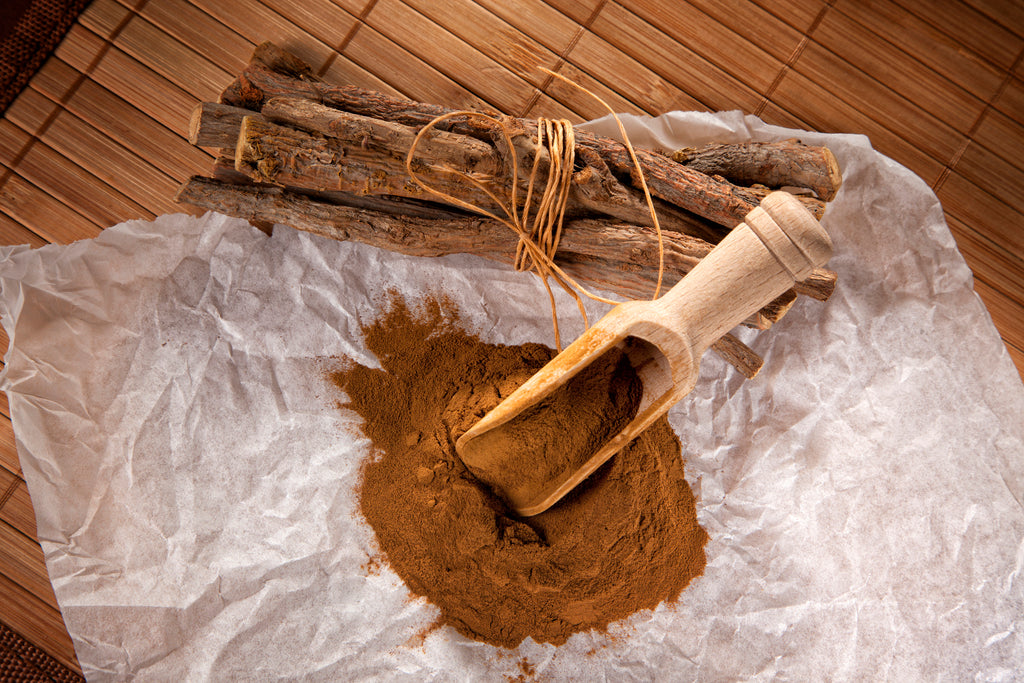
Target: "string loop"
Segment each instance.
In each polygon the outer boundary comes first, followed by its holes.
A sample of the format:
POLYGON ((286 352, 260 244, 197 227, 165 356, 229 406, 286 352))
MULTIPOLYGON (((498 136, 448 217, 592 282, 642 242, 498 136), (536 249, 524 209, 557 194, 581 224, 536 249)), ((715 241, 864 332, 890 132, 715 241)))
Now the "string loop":
MULTIPOLYGON (((406 157, 406 169, 409 176, 419 187, 447 203, 490 218, 510 228, 519 236, 513 265, 518 270, 532 270, 539 276, 548 294, 557 351, 562 350, 556 305, 550 282, 554 281, 574 299, 588 329, 589 320, 580 294, 597 301, 610 304, 622 303, 590 292, 561 269, 554 261, 562 233, 565 212, 572 187, 575 159, 575 131, 570 121, 538 118, 534 159, 521 208, 518 200, 520 172, 518 158, 508 124, 504 119, 471 110, 458 110, 438 116, 423 127, 415 137, 406 157), (500 208, 501 215, 430 186, 414 171, 413 162, 418 145, 431 130, 443 122, 457 117, 476 118, 496 127, 510 163, 510 181, 507 200, 502 201, 486 183, 460 170, 447 166, 435 167, 442 171, 455 175, 480 190, 500 208), (532 223, 530 219, 538 177, 545 152, 548 159, 547 180, 538 200, 532 223)), ((618 124, 625 144, 636 167, 658 237, 659 263, 657 283, 653 298, 660 296, 664 266, 663 240, 655 209, 641 168, 621 121, 603 100, 584 88, 561 76, 545 69, 548 74, 566 81, 594 97, 611 112, 618 124)))

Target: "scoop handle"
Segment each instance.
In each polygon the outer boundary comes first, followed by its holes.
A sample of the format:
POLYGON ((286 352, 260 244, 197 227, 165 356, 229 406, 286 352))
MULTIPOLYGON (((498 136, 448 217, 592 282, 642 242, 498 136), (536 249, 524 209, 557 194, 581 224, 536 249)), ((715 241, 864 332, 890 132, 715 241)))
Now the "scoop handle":
POLYGON ((738 324, 786 291, 796 282, 807 278, 813 269, 826 263, 832 254, 832 242, 822 226, 793 195, 779 191, 768 195, 684 278, 658 301, 662 314, 680 326, 690 343, 694 359, 699 358, 709 346, 738 324))

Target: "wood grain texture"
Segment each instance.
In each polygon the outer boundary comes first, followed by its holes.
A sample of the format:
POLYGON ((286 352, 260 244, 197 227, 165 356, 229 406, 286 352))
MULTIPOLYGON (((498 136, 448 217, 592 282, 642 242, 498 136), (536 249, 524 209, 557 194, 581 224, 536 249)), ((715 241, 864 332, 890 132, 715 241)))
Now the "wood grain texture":
POLYGON ((832 48, 813 42, 808 44, 794 66, 794 70, 851 105, 880 127, 888 130, 940 163, 952 158, 964 141, 966 131, 960 132, 927 109, 909 99, 897 88, 890 88, 872 74, 862 71, 848 61, 845 55, 833 52, 832 48))
MULTIPOLYGON (((780 45, 779 56, 773 55, 756 42, 764 40, 765 26, 745 35, 740 35, 700 9, 693 3, 666 3, 659 0, 623 0, 620 5, 662 30, 680 44, 686 46, 757 92, 764 94, 800 38, 793 30, 785 45, 780 45)), ((784 31, 784 24, 773 24, 784 31)))
MULTIPOLYGON (((98 130, 64 109, 50 120, 45 131, 38 139, 61 154, 84 171, 110 186, 117 186, 125 197, 140 207, 147 206, 152 213, 173 213, 179 210, 170 199, 177 184, 174 179, 154 167, 137 154, 115 140, 104 131, 98 130)), ((8 112, 7 119, 17 124, 27 131, 30 121, 21 122, 20 112, 8 112)), ((28 88, 23 94, 47 102, 44 96, 28 88)))
POLYGON ((42 551, 38 543, 32 538, 22 533, 5 521, 0 520, 0 573, 27 589, 32 595, 54 610, 59 609, 50 583, 42 551))
MULTIPOLYGON (((198 167, 210 164, 213 155, 189 144, 185 132, 186 126, 179 122, 170 127, 130 104, 126 99, 88 77, 79 83, 72 96, 64 101, 63 109, 79 118, 107 137, 136 153, 138 157, 174 179, 184 179, 198 167)), ((58 59, 51 59, 33 81, 32 86, 51 99, 59 101, 80 77, 79 72, 58 59)))
MULTIPOLYGON (((34 140, 15 155, 6 156, 10 148, 0 143, 0 163, 8 165, 17 160, 18 173, 28 181, 98 225, 106 226, 120 222, 121 217, 136 217, 151 218, 156 215, 125 196, 122 192, 106 185, 44 142, 34 140)), ((8 120, 0 121, 0 139, 12 140, 25 132, 19 130, 8 120)))
MULTIPOLYGON (((582 34, 566 57, 568 61, 580 70, 589 73, 603 83, 614 82, 620 73, 632 73, 629 82, 617 83, 616 88, 624 97, 635 104, 647 114, 674 109, 695 110, 707 110, 699 98, 676 87, 596 33, 587 32, 582 34)), ((604 115, 608 112, 594 103, 585 111, 595 117, 604 115)))
POLYGON ((896 4, 949 37, 968 50, 975 52, 1001 69, 1009 69, 1019 54, 1024 42, 1020 28, 1024 14, 1024 8, 1013 0, 969 0, 962 2, 955 0, 891 0, 896 4))
POLYGON ((83 27, 74 26, 56 51, 57 57, 82 74, 88 70, 90 79, 121 98, 129 105, 124 111, 136 110, 149 116, 171 130, 182 129, 193 107, 200 101, 199 97, 191 95, 142 63, 116 47, 107 49, 96 64, 92 64, 92 54, 105 48, 103 41, 83 27), (159 98, 153 97, 152 93, 161 93, 159 98))
MULTIPOLYGON (((962 134, 968 132, 985 107, 985 99, 994 95, 1002 79, 990 79, 980 96, 974 94, 929 66, 913 58, 907 59, 908 48, 912 47, 907 37, 899 38, 894 44, 869 28, 840 12, 828 12, 816 28, 813 38, 815 42, 873 81, 870 85, 872 93, 890 91, 962 134)), ((964 75, 967 82, 976 82, 977 69, 964 75)), ((904 119, 897 119, 893 122, 902 127, 905 123, 904 119)), ((857 87, 869 87, 857 82, 857 87)), ((948 158, 942 153, 938 158, 948 158)))
POLYGON ((368 24, 404 48, 414 53, 434 68, 452 78, 494 109, 514 113, 523 112, 534 93, 534 85, 509 68, 510 64, 503 65, 475 47, 450 29, 437 23, 398 0, 378 0, 366 20, 368 24), (473 73, 486 74, 486 78, 471 78, 473 73), (443 49, 435 49, 431 46, 443 46, 443 49))
MULTIPOLYGON (((321 70, 326 63, 336 55, 332 47, 258 0, 234 0, 230 4, 216 0, 189 0, 189 4, 207 14, 211 19, 237 34, 237 38, 255 47, 254 36, 261 40, 269 40, 287 49, 311 65, 315 71, 321 70)), ((352 19, 347 16, 341 27, 350 32, 353 25, 352 19)), ((172 7, 179 7, 181 2, 171 2, 172 7)))
POLYGON ((1021 78, 1022 74, 1018 73, 1008 78, 1003 90, 999 94, 991 103, 993 107, 1019 124, 1024 124, 1024 82, 1021 78))
POLYGON ((941 175, 944 167, 943 163, 922 151, 914 142, 891 130, 862 111, 868 104, 864 102, 850 103, 809 78, 795 71, 787 71, 778 84, 772 95, 772 101, 780 108, 798 117, 814 129, 830 132, 849 132, 867 135, 871 140, 873 147, 888 156, 900 159, 901 163, 919 175, 929 184, 934 183, 941 175))
POLYGON ((533 5, 545 4, 555 8, 566 16, 582 25, 587 25, 590 19, 606 5, 605 0, 545 0, 544 3, 537 2, 533 2, 528 10, 529 12, 538 11, 533 9, 533 5))
MULTIPOLYGON (((740 109, 751 111, 756 108, 762 92, 749 86, 697 52, 679 43, 677 39, 643 18, 616 5, 608 5, 593 22, 592 31, 606 40, 617 49, 637 60, 677 91, 676 98, 691 93, 699 103, 698 108, 713 111, 717 110, 740 109)), ((657 112, 666 110, 655 101, 651 105, 657 112)), ((774 67, 766 65, 766 71, 775 71, 774 67)))
POLYGON ((37 533, 35 516, 26 484, 23 479, 16 478, 6 500, 0 510, 0 519, 7 523, 31 539, 36 540, 37 533))
MULTIPOLYGON (((726 29, 732 31, 736 41, 747 41, 783 63, 789 60, 803 38, 803 31, 793 27, 784 17, 770 11, 749 0, 690 0, 689 4, 726 29)), ((708 25, 709 36, 724 36, 723 31, 712 25, 708 25)), ((725 55, 729 55, 728 48, 719 47, 725 55)))
POLYGON ((810 31, 821 13, 828 10, 827 0, 752 0, 752 4, 756 5, 784 23, 794 28, 802 34, 810 31))
MULTIPOLYGON (((1001 68, 987 59, 982 52, 992 42, 988 40, 969 45, 963 42, 963 34, 950 35, 907 9, 887 0, 871 0, 867 2, 855 0, 839 0, 834 6, 835 12, 858 24, 858 32, 872 33, 896 48, 890 68, 896 65, 906 65, 914 69, 924 66, 947 79, 947 84, 954 84, 986 102, 995 95, 1003 80, 1001 68)), ((931 76, 926 74, 920 85, 924 86, 930 82, 931 76)), ((993 31, 999 32, 1002 27, 992 26, 993 31)), ((833 19, 833 13, 829 13, 828 18, 833 19)))
MULTIPOLYGON (((656 114, 669 109, 739 109, 781 126, 868 135, 876 149, 911 169, 936 190, 957 243, 975 275, 975 287, 1005 341, 1010 358, 1024 371, 1024 4, 1010 0, 698 0, 680 4, 653 0, 453 0, 447 3, 403 0, 94 0, 49 60, 0 120, 0 241, 5 244, 65 243, 93 236, 112 223, 178 209, 170 200, 176 185, 211 168, 213 153, 187 144, 189 115, 199 100, 215 99, 257 43, 270 39, 299 54, 325 79, 453 107, 489 107, 524 116, 564 116, 574 121, 605 115, 602 107, 580 91, 538 73, 537 66, 549 67, 595 91, 617 111, 656 114)), ((75 657, 58 610, 30 588, 41 589, 38 557, 17 538, 32 539, 34 524, 8 418, 0 418, 0 489, 11 491, 0 510, 4 526, 0 579, 7 623, 73 667, 75 657)), ((6 397, 0 393, 0 414, 9 415, 6 397)))
MULTIPOLYGON (((16 220, 5 213, 0 212, 0 243, 8 245, 16 245, 27 244, 33 247, 42 246, 48 242, 16 220)), ((4 334, 3 351, 6 352, 6 336, 4 334)))
POLYGON ((357 64, 374 72, 395 91, 407 97, 423 101, 433 93, 442 101, 455 108, 491 108, 484 100, 413 53, 371 27, 363 25, 347 45, 345 55, 357 64))
POLYGON ((989 151, 1019 167, 1024 156, 1024 125, 1007 116, 991 106, 984 114, 972 137, 972 143, 980 145, 989 151))
POLYGON ((15 173, 6 174, 6 181, 0 189, 0 211, 24 225, 31 225, 34 233, 49 242, 65 244, 84 238, 94 237, 100 233, 103 228, 99 224, 66 205, 45 190, 38 187, 15 173))
POLYGON ((4 598, 4 623, 35 645, 48 653, 66 666, 75 671, 80 671, 72 642, 64 624, 60 611, 34 595, 16 580, 0 571, 0 593, 4 598))

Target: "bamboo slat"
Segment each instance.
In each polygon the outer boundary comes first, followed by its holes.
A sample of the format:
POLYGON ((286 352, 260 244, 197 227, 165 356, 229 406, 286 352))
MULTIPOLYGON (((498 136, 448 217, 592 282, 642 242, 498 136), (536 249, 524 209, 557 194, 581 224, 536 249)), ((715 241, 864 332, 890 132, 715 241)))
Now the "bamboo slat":
POLYGON ((471 44, 397 0, 378 0, 366 19, 368 24, 442 73, 455 80, 489 104, 491 108, 513 113, 523 112, 535 91, 530 83, 475 48, 471 44), (483 79, 473 74, 487 74, 483 79), (436 50, 431 46, 445 46, 436 50))
MULTIPOLYGON (((591 74, 569 61, 563 61, 560 66, 557 73, 598 96, 617 113, 646 114, 645 110, 616 91, 609 88, 591 74)), ((591 96, 572 84, 554 78, 544 87, 549 96, 577 114, 574 122, 599 118, 608 114, 608 110, 591 96)), ((525 113, 528 118, 540 116, 535 108, 525 113)))
POLYGON ((12 123, 6 118, 0 122, 0 163, 9 168, 14 168, 15 162, 19 162, 25 150, 33 141, 32 133, 27 132, 12 123))
POLYGON ((589 118, 595 117, 584 114, 580 114, 564 105, 560 100, 534 90, 533 96, 526 103, 526 108, 523 113, 524 116, 528 114, 533 117, 544 117, 552 119, 565 119, 575 124, 580 123, 589 118))
MULTIPOLYGON (((54 118, 40 139, 61 154, 111 187, 116 187, 129 199, 152 214, 177 212, 180 208, 173 201, 173 196, 180 182, 160 171, 116 141, 107 133, 97 130, 64 110, 54 118)), ((29 130, 20 120, 20 112, 8 112, 7 119, 29 130)), ((47 101, 44 96, 29 88, 22 95, 47 101)))
POLYGON ((1011 68, 1024 43, 1019 30, 1015 33, 1012 26, 1021 24, 1020 16, 1024 15, 1019 2, 995 0, 987 13, 984 4, 971 0, 964 2, 952 2, 948 0, 938 3, 933 0, 895 0, 895 3, 956 40, 958 44, 978 53, 1001 69, 1011 68))
POLYGON ((143 18, 132 18, 114 41, 114 45, 194 97, 198 101, 216 101, 223 86, 233 78, 233 73, 216 65, 197 51, 192 49, 143 18))
MULTIPOLYGON (((211 154, 190 144, 185 136, 187 125, 179 122, 177 128, 171 129, 96 82, 86 79, 79 84, 73 96, 63 104, 66 109, 99 131, 134 151, 143 159, 164 173, 178 180, 183 180, 200 169, 208 168, 214 158, 211 154)), ((51 59, 33 80, 32 86, 50 98, 56 99, 70 88, 81 74, 58 59, 51 59)))
MULTIPOLYGON (((197 7, 179 0, 149 0, 145 7, 145 19, 156 29, 173 37, 215 65, 231 74, 238 74, 246 65, 254 47, 253 43, 197 7)), ((232 7, 237 14, 237 4, 233 2, 232 7)))
POLYGON ((364 11, 373 5, 374 0, 332 0, 338 5, 355 17, 360 17, 364 11))
POLYGON ((549 5, 579 24, 584 26, 588 25, 589 21, 598 10, 603 8, 607 3, 603 0, 545 0, 545 4, 549 5))
MULTIPOLYGON (((505 2, 497 0, 476 0, 476 4, 486 9, 494 21, 501 20, 521 33, 530 37, 558 56, 556 72, 595 94, 606 102, 617 113, 645 113, 642 108, 588 72, 567 59, 576 43, 584 35, 582 27, 570 18, 549 5, 531 0, 512 0, 505 2)), ((544 89, 552 98, 577 114, 580 120, 596 118, 607 114, 607 110, 587 94, 559 79, 552 78, 546 81, 544 89)), ((525 114, 531 117, 542 115, 536 106, 525 114)))
POLYGON ((230 3, 225 3, 220 0, 189 0, 190 4, 199 9, 221 24, 235 32, 246 41, 255 45, 255 40, 268 40, 284 47, 311 65, 315 71, 320 71, 334 53, 330 46, 268 7, 258 0, 234 0, 230 3))
MULTIPOLYGON (((771 55, 781 63, 787 63, 804 36, 803 32, 750 0, 690 0, 689 5, 709 18, 732 32, 739 39, 748 41, 771 55)), ((710 30, 722 35, 714 26, 709 26, 710 30)), ((726 52, 724 57, 727 61, 732 58, 726 52)), ((648 0, 649 5, 655 5, 648 0)))
POLYGON ((978 144, 969 143, 955 166, 956 171, 969 181, 982 188, 989 188, 998 192, 1001 200, 1019 212, 1024 213, 1024 170, 1018 165, 1009 162, 978 144))
MULTIPOLYGON (((762 93, 744 84, 730 74, 730 65, 712 63, 640 17, 616 5, 608 5, 594 21, 592 30, 620 50, 656 73, 658 78, 665 80, 698 102, 700 108, 712 111, 738 109, 753 111, 761 100, 762 93)), ((657 107, 657 112, 666 110, 657 107)))
MULTIPOLYGON (((661 78, 657 74, 618 49, 599 35, 588 32, 582 35, 567 56, 568 61, 580 70, 589 73, 602 82, 615 82, 616 75, 628 71, 632 76, 629 82, 619 82, 616 87, 619 93, 648 114, 676 109, 685 110, 706 110, 703 103, 661 78)), ((595 115, 605 115, 605 111, 594 110, 595 115)))
MULTIPOLYGON (((88 72, 93 61, 103 54, 106 47, 105 39, 80 24, 73 25, 55 51, 55 55, 82 73, 88 72)), ((50 60, 43 67, 47 66, 50 60)))
MULTIPOLYGON (((149 214, 175 213, 182 210, 172 199, 180 181, 167 175, 111 139, 74 116, 66 113, 57 117, 42 140, 53 146, 62 145, 57 151, 102 182, 109 188, 114 188, 149 214)), ((138 217, 129 210, 123 213, 117 212, 116 221, 138 217)))
POLYGON ((757 110, 757 116, 768 123, 785 127, 801 130, 811 130, 813 126, 801 118, 769 101, 763 101, 759 106, 757 110))
POLYGON ((0 210, 23 225, 31 225, 33 232, 50 242, 66 244, 83 238, 94 237, 101 232, 101 226, 70 208, 44 190, 37 187, 14 173, 7 176, 7 180, 0 189, 0 210))
MULTIPOLYGON (((0 212, 0 244, 7 245, 13 245, 28 244, 34 247, 40 247, 48 242, 5 213, 0 212)), ((3 335, 3 345, 0 352, 6 352, 6 335, 3 335)))
POLYGON ((975 290, 984 302, 993 321, 997 328, 1004 330, 1003 337, 1009 346, 1018 350, 1024 350, 1024 329, 1019 325, 1019 321, 1024 320, 1024 306, 1021 302, 1012 300, 1006 295, 991 287, 983 281, 979 280, 975 282, 975 290))
POLYGON ((1012 77, 1007 80, 1004 88, 996 98, 992 101, 992 106, 1000 112, 1015 121, 1016 123, 1024 125, 1024 81, 1019 77, 1012 77))
POLYGON ((564 55, 570 48, 582 29, 578 23, 549 4, 535 2, 534 0, 475 0, 478 5, 531 38, 555 54, 564 55))
MULTIPOLYGON (((974 46, 965 46, 960 36, 952 37, 911 12, 891 2, 879 2, 867 3, 842 0, 833 7, 837 12, 857 23, 862 30, 870 31, 957 85, 984 101, 988 101, 995 95, 1003 80, 1001 70, 979 54, 978 49, 984 49, 984 45, 974 46)), ((908 61, 896 53, 895 57, 901 65, 908 61)), ((815 37, 820 39, 820 34, 816 32, 815 37)))
POLYGON ((963 144, 965 135, 937 118, 934 114, 913 103, 872 76, 859 70, 839 55, 814 42, 809 42, 793 69, 859 110, 881 127, 886 129, 941 163, 951 158, 963 144))
POLYGON ((809 128, 829 132, 861 133, 869 137, 874 148, 891 157, 900 159, 901 163, 920 176, 930 185, 940 177, 944 167, 943 163, 926 154, 911 142, 885 127, 863 113, 857 108, 796 71, 787 71, 773 92, 772 100, 777 106, 807 122, 809 128))
POLYGON ((93 0, 88 7, 79 17, 79 23, 103 38, 109 39, 120 26, 124 22, 133 14, 131 9, 113 0, 93 0))
POLYGON ((73 644, 67 633, 60 611, 35 596, 30 591, 0 572, 0 594, 5 598, 4 622, 23 637, 42 649, 62 663, 75 671, 81 671, 75 656, 73 644))
POLYGON ((1024 7, 1013 0, 964 0, 970 5, 991 19, 1004 25, 1017 36, 1024 38, 1024 7))
MULTIPOLYGON (((326 44, 337 50, 343 46, 356 26, 357 18, 332 1, 288 0, 264 0, 265 6, 286 17, 296 25, 326 44)), ((261 37, 255 42, 263 42, 261 37)))
MULTIPOLYGON (((565 117, 577 123, 592 117, 585 113, 594 110, 596 102, 577 89, 566 87, 554 89, 548 88, 550 95, 537 91, 553 79, 540 69, 556 70, 562 64, 561 55, 497 17, 479 4, 470 0, 456 0, 444 3, 437 3, 426 0, 404 0, 405 4, 436 24, 447 27, 464 39, 472 48, 533 87, 521 110, 514 112, 523 116, 529 110, 536 116, 546 116, 552 118, 565 117)), ((600 96, 610 98, 618 103, 622 98, 591 78, 584 78, 580 84, 593 90, 600 96)))
POLYGON ((402 47, 370 26, 362 26, 347 45, 345 55, 363 68, 371 69, 387 84, 407 97, 421 101, 431 101, 429 96, 433 93, 436 101, 443 102, 454 108, 491 108, 486 102, 450 78, 441 73, 411 52, 402 47))
POLYGON ((21 480, 19 475, 9 469, 5 466, 0 466, 0 515, 2 515, 3 508, 7 500, 11 496, 21 480))
POLYGON ((794 28, 802 34, 810 30, 814 25, 819 16, 828 6, 825 0, 753 0, 753 3, 784 23, 794 28))
POLYGON ((14 483, 14 489, 10 493, 4 504, 0 509, 0 518, 31 539, 36 540, 37 534, 35 515, 31 502, 26 483, 18 477, 14 483))
POLYGON ((1024 125, 1013 120, 995 109, 990 108, 985 113, 972 137, 973 142, 982 146, 991 152, 1020 168, 1024 163, 1024 125))
POLYGON ((38 543, 16 529, 5 521, 0 520, 0 573, 24 588, 41 601, 54 609, 59 609, 49 579, 42 551, 38 543))
POLYGON ((979 187, 956 172, 949 174, 937 193, 946 213, 969 225, 984 226, 986 236, 1019 259, 1024 258, 1024 231, 1020 229, 1024 222, 1024 215, 990 193, 987 189, 979 187))
POLYGON ((46 99, 37 97, 31 88, 26 88, 8 107, 4 114, 4 118, 13 121, 31 136, 36 135, 42 127, 58 109, 58 105, 54 102, 46 99))
POLYGON ((191 112, 200 99, 191 95, 116 47, 107 50, 97 64, 90 70, 92 55, 104 49, 104 42, 97 36, 80 25, 76 25, 69 32, 56 51, 57 57, 81 73, 89 72, 90 78, 129 103, 133 109, 139 110, 171 130, 181 130, 184 135, 191 112), (159 97, 154 97, 152 93, 159 93, 159 97))
POLYGON ((486 57, 497 63, 532 86, 541 87, 549 78, 540 68, 553 69, 558 65, 559 55, 513 27, 496 22, 494 16, 471 0, 450 0, 440 3, 429 0, 403 0, 402 4, 410 8, 439 26, 444 26, 486 57))
POLYGON ((402 96, 401 92, 367 69, 357 64, 346 56, 337 56, 323 74, 324 80, 329 82, 353 85, 395 96, 402 96))
POLYGON ((965 259, 974 272, 975 277, 1015 301, 1024 301, 1024 260, 1011 254, 1002 246, 993 242, 962 221, 952 216, 947 216, 947 222, 965 259))
MULTIPOLYGON (((780 53, 783 57, 774 56, 754 42, 760 33, 740 35, 715 20, 690 3, 665 3, 658 0, 623 0, 622 6, 658 27, 680 44, 686 46, 712 63, 716 64, 739 81, 759 93, 765 93, 790 54, 799 42, 799 38, 794 32, 780 53)), ((778 30, 783 31, 783 24, 777 23, 778 30)))
MULTIPOLYGON (((18 158, 18 169, 19 175, 98 225, 109 226, 128 218, 153 218, 154 214, 128 198, 119 191, 110 187, 44 143, 36 141, 18 158)), ((23 134, 12 122, 0 120, 0 138, 14 137, 16 131, 23 134)), ((11 160, 3 156, 6 150, 0 143, 0 162, 9 165, 11 160)))
MULTIPOLYGON (((904 56, 910 41, 902 40, 898 47, 881 38, 877 34, 839 12, 828 12, 814 33, 814 40, 844 61, 851 68, 859 71, 878 82, 869 93, 871 98, 882 87, 907 100, 960 133, 967 134, 985 107, 985 100, 969 92, 963 87, 950 81, 927 65, 904 56)), ((904 120, 898 119, 893 122, 903 128, 904 120)), ((938 158, 948 158, 943 151, 938 158)))

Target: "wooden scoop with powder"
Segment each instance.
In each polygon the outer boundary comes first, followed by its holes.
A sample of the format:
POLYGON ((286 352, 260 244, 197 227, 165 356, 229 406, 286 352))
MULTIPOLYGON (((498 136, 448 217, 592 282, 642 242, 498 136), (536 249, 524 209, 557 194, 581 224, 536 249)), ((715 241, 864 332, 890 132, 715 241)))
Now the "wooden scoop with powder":
POLYGON ((829 260, 833 244, 820 224, 795 197, 782 191, 769 194, 707 257, 661 298, 651 301, 633 301, 618 305, 461 436, 456 443, 457 452, 472 474, 505 499, 520 516, 542 513, 615 454, 689 392, 695 384, 701 355, 716 340, 829 260))

